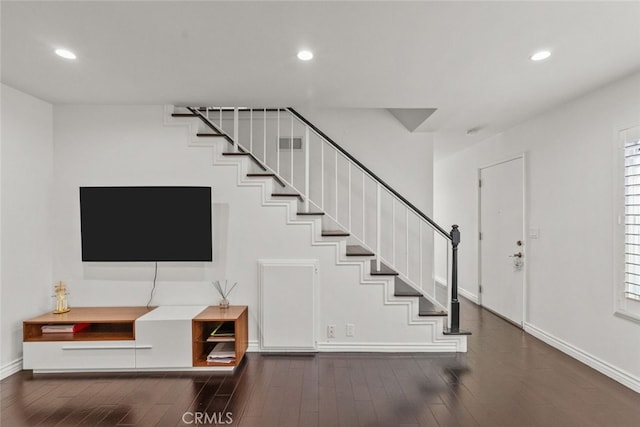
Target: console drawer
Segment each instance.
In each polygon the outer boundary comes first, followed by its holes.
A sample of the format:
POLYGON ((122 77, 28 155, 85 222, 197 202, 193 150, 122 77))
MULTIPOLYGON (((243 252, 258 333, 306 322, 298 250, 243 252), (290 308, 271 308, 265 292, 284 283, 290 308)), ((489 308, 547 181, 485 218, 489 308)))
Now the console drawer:
POLYGON ((23 369, 41 370, 72 369, 78 370, 91 369, 135 369, 135 341, 129 340, 125 341, 72 341, 50 342, 23 342, 23 369))

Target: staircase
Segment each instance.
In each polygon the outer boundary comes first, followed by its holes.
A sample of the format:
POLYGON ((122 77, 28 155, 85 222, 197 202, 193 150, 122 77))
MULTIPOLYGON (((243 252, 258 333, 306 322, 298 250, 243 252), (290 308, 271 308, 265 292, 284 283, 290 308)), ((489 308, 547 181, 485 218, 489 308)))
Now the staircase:
POLYGON ((330 245, 336 247, 336 265, 360 265, 360 283, 381 283, 385 285, 385 304, 404 304, 409 308, 408 324, 432 324, 436 332, 431 339, 436 344, 454 343, 457 351, 466 351, 466 332, 459 329, 459 304, 457 298, 457 248, 459 233, 456 225, 448 233, 292 108, 264 108, 260 109, 209 107, 183 107, 165 106, 165 123, 189 126, 193 146, 211 146, 214 150, 214 165, 234 165, 238 171, 237 186, 262 186, 263 206, 287 206, 288 224, 305 224, 311 227, 312 245, 330 245))

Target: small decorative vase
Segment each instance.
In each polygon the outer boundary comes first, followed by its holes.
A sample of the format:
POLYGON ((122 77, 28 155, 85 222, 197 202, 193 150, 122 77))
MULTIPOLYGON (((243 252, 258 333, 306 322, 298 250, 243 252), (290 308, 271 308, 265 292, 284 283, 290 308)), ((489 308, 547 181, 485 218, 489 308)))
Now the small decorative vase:
POLYGON ((222 309, 228 309, 230 304, 229 305, 229 300, 226 298, 222 298, 219 303, 219 307, 222 309))

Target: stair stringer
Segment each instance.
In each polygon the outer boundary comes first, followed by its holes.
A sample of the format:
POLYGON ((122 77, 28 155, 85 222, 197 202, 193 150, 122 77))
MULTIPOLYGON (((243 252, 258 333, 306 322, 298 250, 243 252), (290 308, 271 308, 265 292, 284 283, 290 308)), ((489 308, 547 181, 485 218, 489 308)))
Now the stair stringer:
MULTIPOLYGON (((375 276, 370 274, 370 257, 346 257, 347 237, 322 237, 322 219, 308 217, 302 220, 297 214, 297 199, 285 200, 271 197, 275 184, 272 177, 247 177, 251 161, 247 156, 225 156, 221 153, 228 152, 229 143, 222 138, 204 141, 196 135, 200 129, 200 118, 182 117, 178 119, 171 116, 174 110, 173 106, 165 105, 163 123, 168 126, 181 126, 186 128, 188 146, 195 148, 211 148, 212 166, 231 166, 236 168, 236 186, 241 187, 257 187, 261 189, 261 205, 265 207, 285 207, 287 225, 301 225, 310 227, 310 245, 315 246, 334 246, 335 265, 352 266, 358 267, 360 284, 365 285, 381 285, 383 289, 382 296, 382 303, 387 306, 406 306, 407 325, 427 326, 431 336, 428 344, 414 344, 380 343, 372 345, 368 343, 361 343, 362 351, 409 351, 466 352, 466 336, 444 335, 446 317, 419 316, 419 303, 417 298, 398 297, 394 295, 394 276, 375 276)), ((319 351, 352 351, 360 344, 355 342, 333 342, 331 343, 318 343, 319 351)), ((423 292, 412 283, 408 283, 419 292, 423 292)))

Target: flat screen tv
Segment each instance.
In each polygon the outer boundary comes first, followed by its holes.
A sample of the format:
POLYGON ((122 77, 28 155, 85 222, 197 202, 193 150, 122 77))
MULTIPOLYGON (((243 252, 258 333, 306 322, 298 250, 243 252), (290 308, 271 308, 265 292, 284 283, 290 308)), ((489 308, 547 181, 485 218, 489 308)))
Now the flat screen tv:
POLYGON ((80 187, 82 261, 110 261, 114 262, 133 261, 212 261, 212 218, 211 187, 80 187))

